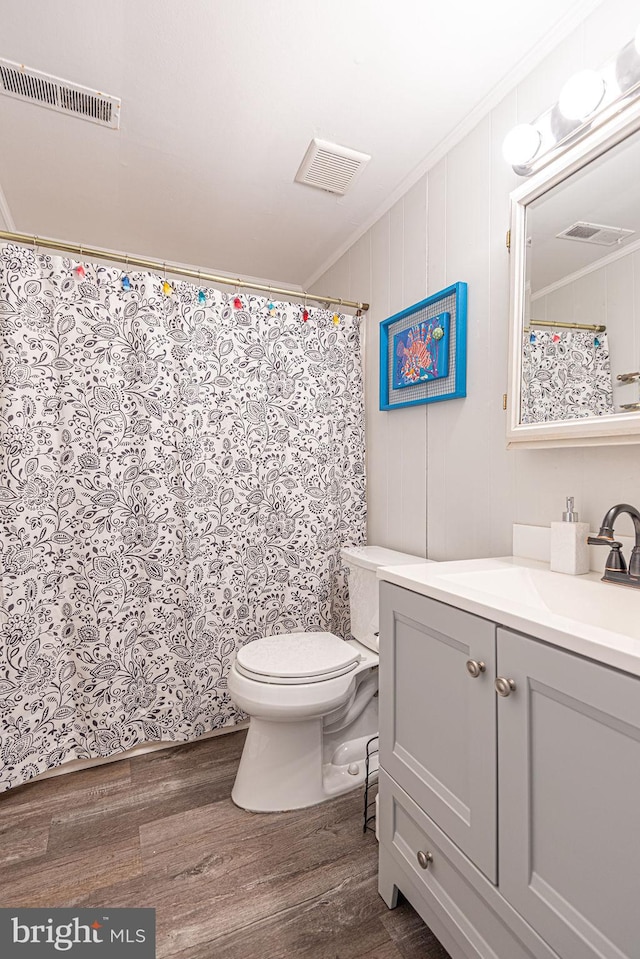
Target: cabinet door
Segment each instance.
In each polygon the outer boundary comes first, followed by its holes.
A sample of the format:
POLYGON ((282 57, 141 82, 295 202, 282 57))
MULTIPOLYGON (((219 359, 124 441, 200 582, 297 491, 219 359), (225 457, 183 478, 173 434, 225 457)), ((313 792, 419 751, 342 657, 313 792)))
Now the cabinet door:
POLYGON ((492 683, 495 676, 495 626, 490 622, 382 581, 380 593, 380 764, 490 880, 496 882, 496 706, 492 683), (473 679, 466 666, 469 659, 485 665, 484 671, 473 679))
POLYGON ((499 872, 501 893, 561 956, 588 959, 639 959, 640 951, 640 679, 499 628, 498 633, 498 674, 515 682, 515 689, 505 698, 498 697, 500 830, 499 837, 499 872))

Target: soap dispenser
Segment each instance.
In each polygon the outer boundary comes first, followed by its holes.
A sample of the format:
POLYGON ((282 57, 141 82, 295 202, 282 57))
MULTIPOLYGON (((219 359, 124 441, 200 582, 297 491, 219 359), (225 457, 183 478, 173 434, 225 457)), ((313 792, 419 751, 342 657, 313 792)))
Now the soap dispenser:
POLYGON ((578 521, 578 513, 573 509, 574 503, 574 497, 567 497, 565 510, 562 515, 562 522, 551 522, 550 567, 551 571, 573 574, 582 574, 589 572, 589 554, 587 540, 589 533, 589 524, 578 521))

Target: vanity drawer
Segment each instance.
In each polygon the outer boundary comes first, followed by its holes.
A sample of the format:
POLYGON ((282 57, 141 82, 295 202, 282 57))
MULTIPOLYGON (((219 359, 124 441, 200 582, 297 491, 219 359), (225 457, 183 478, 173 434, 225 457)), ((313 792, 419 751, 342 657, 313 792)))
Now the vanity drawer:
POLYGON ((434 917, 452 937, 458 951, 454 950, 451 942, 444 943, 452 954, 471 959, 559 959, 556 955, 504 900, 496 889, 393 780, 381 769, 379 785, 381 872, 387 886, 390 880, 405 895, 427 923, 432 925, 437 936, 439 928, 434 917), (393 863, 389 868, 389 856, 393 863))

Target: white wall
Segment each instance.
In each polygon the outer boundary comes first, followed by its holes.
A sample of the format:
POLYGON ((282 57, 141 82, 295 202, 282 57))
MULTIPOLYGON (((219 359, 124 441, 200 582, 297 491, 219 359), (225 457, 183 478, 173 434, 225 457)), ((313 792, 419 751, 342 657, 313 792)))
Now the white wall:
MULTIPOLYGON (((581 517, 597 528, 607 508, 618 501, 640 504, 640 447, 573 448, 554 450, 506 450, 502 395, 507 390, 508 290, 509 262, 505 246, 509 194, 519 181, 501 157, 501 143, 514 123, 530 121, 555 101, 565 80, 580 68, 600 66, 634 35, 640 13, 637 4, 627 0, 604 0, 579 28, 436 165, 316 282, 316 289, 372 303, 367 319, 367 360, 366 379, 369 542, 443 559, 510 554, 512 522, 546 525, 559 517, 566 495, 574 495, 581 517), (468 398, 387 412, 378 410, 378 327, 382 319, 458 280, 469 285, 468 398)), ((620 521, 620 533, 631 530, 620 521)))

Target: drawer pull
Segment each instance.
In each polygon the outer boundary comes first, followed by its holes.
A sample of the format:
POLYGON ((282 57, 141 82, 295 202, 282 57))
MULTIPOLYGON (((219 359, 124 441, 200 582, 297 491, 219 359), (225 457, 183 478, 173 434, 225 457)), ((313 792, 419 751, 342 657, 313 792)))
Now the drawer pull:
POLYGON ((431 852, 418 851, 417 856, 418 862, 421 868, 426 870, 428 868, 429 864, 433 862, 433 856, 431 852))
POLYGON ((515 681, 512 679, 501 677, 497 677, 494 684, 496 692, 503 697, 508 697, 516 687, 515 681))
POLYGON ((485 662, 469 659, 471 660, 467 660, 466 665, 467 670, 471 677, 477 678, 485 671, 486 667, 485 662))

